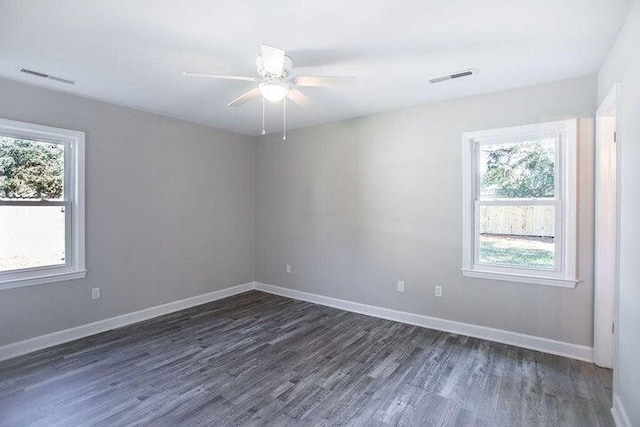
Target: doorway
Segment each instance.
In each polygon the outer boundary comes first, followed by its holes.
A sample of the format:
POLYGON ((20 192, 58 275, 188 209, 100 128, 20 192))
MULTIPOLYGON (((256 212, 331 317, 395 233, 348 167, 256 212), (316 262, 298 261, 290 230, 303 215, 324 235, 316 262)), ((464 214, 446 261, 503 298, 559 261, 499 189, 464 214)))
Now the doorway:
POLYGON ((613 368, 614 355, 615 319, 618 270, 618 172, 617 152, 619 103, 620 98, 619 85, 615 84, 596 112, 595 192, 595 262, 594 323, 594 362, 600 367, 613 368))

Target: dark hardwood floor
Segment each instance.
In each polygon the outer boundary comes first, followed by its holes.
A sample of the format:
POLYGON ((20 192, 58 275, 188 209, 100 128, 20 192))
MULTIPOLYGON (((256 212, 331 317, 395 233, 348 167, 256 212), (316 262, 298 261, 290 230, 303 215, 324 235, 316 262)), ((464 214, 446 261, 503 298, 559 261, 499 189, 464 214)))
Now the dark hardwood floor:
POLYGON ((0 363, 0 426, 169 425, 289 425, 322 426, 339 425, 474 426, 611 426, 611 371, 586 363, 473 338, 434 331, 253 291, 13 359, 0 363))

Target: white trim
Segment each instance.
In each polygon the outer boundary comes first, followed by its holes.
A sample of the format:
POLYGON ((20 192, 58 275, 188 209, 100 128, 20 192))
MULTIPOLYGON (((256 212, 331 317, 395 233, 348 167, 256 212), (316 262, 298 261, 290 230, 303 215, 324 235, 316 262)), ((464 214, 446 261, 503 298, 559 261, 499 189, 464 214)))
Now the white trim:
POLYGON ((0 361, 89 336, 149 319, 195 306, 218 300, 254 289, 254 282, 247 283, 200 295, 156 306, 133 312, 67 329, 9 344, 0 347, 0 361))
POLYGON ((296 290, 256 282, 254 289, 269 293, 362 314, 413 325, 492 341, 557 355, 592 363, 592 347, 563 342, 525 334, 449 320, 358 303, 296 290))
POLYGON ((526 275, 493 271, 486 271, 474 269, 462 269, 462 273, 464 277, 468 277, 495 280, 499 277, 499 280, 540 285, 570 288, 574 288, 577 286, 578 280, 572 279, 567 279, 530 275, 526 275))
POLYGON ((613 394, 613 405, 611 409, 611 413, 616 427, 632 427, 631 421, 628 417, 621 400, 617 394, 613 394))
MULTIPOLYGON (((69 204, 71 209, 65 209, 65 216, 68 225, 70 220, 70 230, 66 230, 66 260, 65 265, 9 271, 0 273, 0 290, 80 278, 84 278, 86 273, 85 256, 85 133, 78 131, 4 119, 0 119, 0 132, 5 135, 21 138, 30 138, 41 141, 58 143, 64 145, 65 159, 64 205, 69 204)), ((59 205, 60 201, 32 202, 37 205, 59 205)))
POLYGON ((594 362, 600 367, 613 368, 615 339, 613 327, 618 278, 619 228, 619 199, 618 195, 619 179, 618 144, 613 136, 619 134, 618 115, 621 109, 619 92, 620 84, 616 82, 596 112, 595 153, 595 213, 594 268, 594 362), (611 120, 615 120, 615 127, 612 126, 611 120))
POLYGON ((69 272, 59 272, 26 278, 7 280, 0 282, 0 290, 12 289, 21 287, 38 285, 55 282, 65 281, 83 278, 86 276, 87 270, 80 270, 78 271, 74 270, 69 272))
MULTIPOLYGON (((618 94, 616 116, 616 126, 617 130, 616 147, 616 152, 617 166, 616 179, 618 183, 616 197, 616 212, 617 210, 616 220, 618 225, 616 235, 616 253, 620 254, 621 250, 620 247, 621 237, 620 232, 621 216, 622 208, 621 210, 622 166, 622 149, 624 142, 624 121, 625 119, 623 106, 624 104, 624 86, 622 82, 618 82, 618 94)), ((618 369, 619 363, 619 357, 618 353, 620 348, 619 337, 619 333, 614 333, 613 364, 613 394, 615 396, 619 386, 619 381, 620 370, 618 369)), ((616 270, 618 277, 615 285, 614 308, 614 324, 617 325, 619 331, 620 319, 619 315, 620 299, 620 257, 616 256, 616 270)), ((626 418, 626 413, 624 412, 626 418)))
POLYGON ((9 344, 0 347, 0 361, 68 342, 163 315, 256 289, 264 292, 362 314, 413 325, 488 340, 588 362, 592 362, 593 348, 504 330, 460 322, 374 306, 256 282, 249 282, 243 284, 169 303, 67 329, 9 344))
MULTIPOLYGON (((463 239, 462 270, 464 276, 551 286, 574 287, 578 281, 576 277, 576 238, 577 216, 576 206, 577 198, 577 119, 559 121, 489 130, 462 133, 463 195, 463 218, 462 231, 463 239), (511 140, 523 140, 529 137, 547 136, 557 136, 559 150, 555 150, 560 176, 556 180, 557 189, 554 199, 534 203, 556 205, 556 214, 558 218, 556 226, 556 250, 557 254, 555 270, 536 270, 506 266, 480 264, 477 260, 476 218, 478 198, 477 179, 477 149, 478 144, 511 140)), ((523 204, 518 200, 498 201, 482 201, 481 204, 523 204)))

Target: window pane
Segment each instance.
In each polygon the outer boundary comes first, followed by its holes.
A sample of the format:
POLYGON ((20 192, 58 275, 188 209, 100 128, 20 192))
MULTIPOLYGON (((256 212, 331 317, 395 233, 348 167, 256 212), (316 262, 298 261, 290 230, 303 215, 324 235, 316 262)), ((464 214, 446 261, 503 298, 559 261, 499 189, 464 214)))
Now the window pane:
POLYGON ((481 263, 506 265, 529 268, 554 269, 555 248, 554 242, 555 236, 555 206, 480 206, 480 225, 479 259, 481 263))
POLYGON ((544 138, 530 141, 489 144, 480 144, 480 162, 479 166, 480 180, 480 199, 519 198, 553 198, 555 186, 555 138, 544 138))
POLYGON ((64 182, 64 147, 60 144, 14 138, 0 135, 0 198, 18 199, 62 199, 64 182))
POLYGON ((44 266, 65 264, 65 218, 64 207, 58 206, 0 206, 0 271, 4 271, 44 266))

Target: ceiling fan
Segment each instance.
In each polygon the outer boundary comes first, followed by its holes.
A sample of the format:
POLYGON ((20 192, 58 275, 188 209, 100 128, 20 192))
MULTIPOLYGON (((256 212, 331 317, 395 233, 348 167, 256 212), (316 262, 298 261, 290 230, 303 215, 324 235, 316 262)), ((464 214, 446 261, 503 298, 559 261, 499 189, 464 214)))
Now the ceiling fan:
MULTIPOLYGON (((234 107, 242 105, 261 96, 263 100, 263 127, 262 134, 265 134, 264 125, 264 101, 277 102, 289 99, 298 105, 305 106, 309 104, 309 99, 297 88, 302 87, 334 87, 358 83, 356 77, 336 76, 296 76, 293 72, 293 60, 281 49, 267 45, 261 45, 261 54, 256 59, 257 72, 260 77, 255 77, 187 72, 182 73, 187 76, 201 77, 249 82, 254 83, 255 87, 230 102, 228 106, 234 107)), ((283 109, 286 124, 286 102, 283 102, 283 109)))

